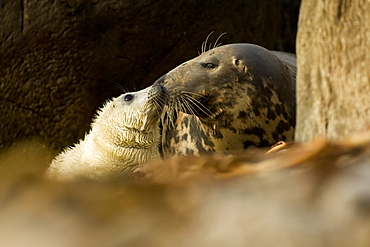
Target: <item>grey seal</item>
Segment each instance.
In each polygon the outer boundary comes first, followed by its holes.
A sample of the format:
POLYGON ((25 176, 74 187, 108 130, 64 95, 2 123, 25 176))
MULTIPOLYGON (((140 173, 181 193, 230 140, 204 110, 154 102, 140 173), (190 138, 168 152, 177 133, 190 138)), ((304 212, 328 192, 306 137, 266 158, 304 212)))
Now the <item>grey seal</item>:
POLYGON ((268 50, 258 45, 243 43, 237 43, 217 47, 204 52, 197 57, 182 64, 161 77, 155 82, 163 85, 168 89, 170 96, 169 106, 162 120, 162 150, 164 158, 181 155, 194 155, 217 151, 240 150, 253 145, 259 147, 272 145, 278 141, 291 141, 294 136, 296 108, 295 83, 296 71, 296 58, 294 54, 268 50))
POLYGON ((160 158, 159 149, 159 143, 160 135, 158 126, 160 117, 163 110, 163 105, 168 101, 168 91, 161 85, 156 84, 137 92, 127 93, 122 95, 107 102, 97 115, 91 126, 91 131, 78 144, 73 147, 66 149, 53 160, 46 173, 49 178, 53 178, 61 180, 69 180, 81 178, 86 178, 96 180, 103 180, 120 177, 129 176, 138 165, 147 161, 160 158))

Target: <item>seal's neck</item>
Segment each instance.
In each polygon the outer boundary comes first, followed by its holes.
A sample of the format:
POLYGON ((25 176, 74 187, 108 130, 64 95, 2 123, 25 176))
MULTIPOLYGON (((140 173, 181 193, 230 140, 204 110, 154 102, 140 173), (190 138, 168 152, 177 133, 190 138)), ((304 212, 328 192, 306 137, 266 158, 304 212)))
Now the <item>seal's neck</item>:
POLYGON ((159 157, 159 151, 158 147, 159 133, 158 126, 155 129, 147 133, 141 132, 137 130, 131 129, 123 131, 113 131, 104 135, 101 133, 95 133, 94 129, 87 137, 91 140, 86 140, 90 145, 94 145, 93 149, 101 155, 115 163, 140 164, 146 162, 147 160, 154 159, 159 157))

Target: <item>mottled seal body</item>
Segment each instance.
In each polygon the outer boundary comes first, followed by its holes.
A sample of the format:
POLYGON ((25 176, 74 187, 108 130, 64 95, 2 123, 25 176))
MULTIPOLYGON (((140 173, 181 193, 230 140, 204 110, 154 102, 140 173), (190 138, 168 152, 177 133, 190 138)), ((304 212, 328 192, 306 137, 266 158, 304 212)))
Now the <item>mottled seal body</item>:
POLYGON ((296 102, 295 91, 296 58, 294 54, 279 52, 273 52, 259 46, 251 44, 231 44, 214 48, 180 65, 160 78, 155 82, 162 84, 169 90, 170 96, 169 108, 163 119, 162 146, 164 158, 176 155, 198 154, 216 151, 239 150, 253 145, 258 147, 271 145, 281 140, 286 141, 292 140, 294 135, 296 102))
POLYGON ((93 121, 91 131, 78 144, 71 148, 68 148, 56 157, 52 162, 47 171, 47 177, 65 180, 80 178, 86 178, 98 180, 130 175, 138 165, 152 159, 160 158, 158 146, 159 142, 159 119, 163 109, 163 106, 168 99, 168 92, 163 86, 155 84, 147 88, 137 92, 129 93, 124 94, 107 102, 103 108, 99 111, 95 120, 93 121))

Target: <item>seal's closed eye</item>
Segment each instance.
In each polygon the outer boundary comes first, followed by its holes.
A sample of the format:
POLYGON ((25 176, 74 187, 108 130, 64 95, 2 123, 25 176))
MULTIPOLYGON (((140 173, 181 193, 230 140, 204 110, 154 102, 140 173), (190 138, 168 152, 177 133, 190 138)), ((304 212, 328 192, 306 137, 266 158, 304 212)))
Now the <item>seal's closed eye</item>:
POLYGON ((213 63, 204 63, 201 65, 205 68, 209 69, 213 69, 217 67, 217 65, 213 63))

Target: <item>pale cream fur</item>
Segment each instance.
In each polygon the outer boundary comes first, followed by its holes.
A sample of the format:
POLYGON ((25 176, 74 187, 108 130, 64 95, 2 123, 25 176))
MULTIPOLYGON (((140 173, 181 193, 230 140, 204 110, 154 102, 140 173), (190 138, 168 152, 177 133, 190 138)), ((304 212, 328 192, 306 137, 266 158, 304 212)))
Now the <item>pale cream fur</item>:
POLYGON ((156 85, 130 94, 134 96, 133 101, 127 102, 123 98, 128 94, 124 94, 110 101, 99 111, 97 116, 93 122, 91 131, 77 144, 73 147, 65 150, 54 159, 47 171, 47 177, 63 180, 68 180, 82 178, 101 180, 130 175, 137 166, 147 161, 160 158, 158 146, 159 138, 159 127, 158 129, 159 116, 162 108, 158 107, 158 102, 166 99, 167 93, 162 86, 156 85))

